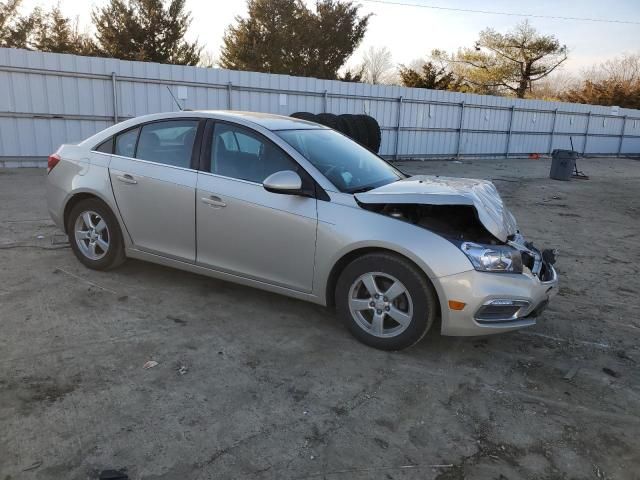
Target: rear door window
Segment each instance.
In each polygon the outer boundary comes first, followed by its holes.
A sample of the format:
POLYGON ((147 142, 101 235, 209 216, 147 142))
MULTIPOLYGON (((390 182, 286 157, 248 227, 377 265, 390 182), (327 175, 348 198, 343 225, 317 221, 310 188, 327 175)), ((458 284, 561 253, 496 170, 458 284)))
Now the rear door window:
POLYGON ((141 130, 135 156, 140 159, 146 160, 167 165, 190 168, 192 153, 199 121, 195 120, 176 120, 156 122, 144 125, 141 130))

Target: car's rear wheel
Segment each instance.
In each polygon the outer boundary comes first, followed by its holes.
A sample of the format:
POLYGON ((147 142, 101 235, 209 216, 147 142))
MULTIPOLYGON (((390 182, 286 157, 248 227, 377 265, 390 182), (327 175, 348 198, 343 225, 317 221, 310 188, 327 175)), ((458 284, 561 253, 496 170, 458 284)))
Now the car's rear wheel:
POLYGON ((93 198, 81 201, 73 207, 68 217, 67 230, 72 250, 78 259, 87 267, 98 270, 104 270, 116 267, 125 261, 125 257, 122 236, 117 220, 109 208, 100 200, 93 198))
POLYGON ((437 298, 433 287, 425 276, 410 262, 400 256, 384 253, 371 253, 358 258, 351 262, 340 275, 336 287, 336 305, 338 313, 354 336, 367 345, 384 350, 400 350, 411 346, 423 338, 431 326, 437 314, 437 298))

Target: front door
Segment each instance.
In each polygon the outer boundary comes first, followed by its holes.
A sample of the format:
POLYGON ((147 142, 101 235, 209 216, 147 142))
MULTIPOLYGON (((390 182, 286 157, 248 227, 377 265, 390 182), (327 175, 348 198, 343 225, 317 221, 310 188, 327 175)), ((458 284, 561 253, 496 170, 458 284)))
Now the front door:
POLYGON ((203 141, 211 142, 205 163, 211 164, 198 174, 196 199, 197 243, 197 263, 204 266, 308 293, 312 289, 317 223, 316 199, 308 197, 270 193, 263 188, 262 181, 273 172, 284 170, 301 170, 296 162, 269 140, 252 130, 226 123, 216 123, 215 127, 203 141))
POLYGON ((110 165, 110 175, 116 202, 126 228, 136 249, 184 261, 195 262, 195 193, 197 178, 197 171, 191 168, 192 151, 199 121, 194 119, 153 122, 127 131, 116 136, 113 156, 110 165))

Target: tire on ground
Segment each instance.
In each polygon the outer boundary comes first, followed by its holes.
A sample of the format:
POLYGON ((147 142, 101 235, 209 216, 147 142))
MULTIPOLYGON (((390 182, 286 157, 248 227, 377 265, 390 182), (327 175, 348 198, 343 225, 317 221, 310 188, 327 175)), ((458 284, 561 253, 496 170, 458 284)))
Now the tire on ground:
POLYGON ((367 129, 369 143, 369 147, 374 153, 378 153, 380 148, 381 142, 381 130, 379 125, 375 118, 371 116, 367 115, 359 115, 365 125, 367 129))
POLYGON ((380 252, 367 254, 353 260, 341 273, 336 284, 335 294, 337 314, 355 337, 363 343, 372 347, 385 350, 401 350, 409 347, 420 341, 426 334, 435 320, 438 310, 437 295, 430 281, 416 266, 406 259, 398 255, 391 253, 380 252), (349 306, 349 296, 351 287, 360 276, 369 272, 376 272, 385 273, 398 279, 408 289, 413 305, 413 314, 410 325, 396 336, 384 338, 374 336, 358 325, 352 315, 349 306))
POLYGON ((339 116, 331 113, 321 113, 317 115, 317 122, 328 127, 343 133, 345 128, 343 119, 339 116))
POLYGON ((367 127, 362 119, 360 119, 358 115, 344 114, 339 116, 345 121, 346 127, 346 134, 366 148, 369 148, 369 143, 367 131, 367 127))
POLYGON ((116 267, 120 265, 126 260, 124 248, 124 243, 121 231, 117 220, 109 207, 102 201, 97 198, 90 198, 78 202, 71 210, 68 216, 66 225, 69 238, 69 242, 73 252, 80 262, 89 268, 97 270, 108 270, 116 267), (106 255, 98 260, 93 260, 85 256, 80 250, 75 238, 75 224, 77 219, 82 213, 88 211, 94 211, 104 220, 107 225, 109 236, 109 247, 106 255))
POLYGON ((296 112, 290 115, 290 117, 291 117, 312 122, 319 123, 317 116, 317 115, 314 114, 309 112, 296 112))
POLYGON ((349 119, 350 115, 346 114, 338 115, 342 122, 342 129, 343 127, 342 133, 354 140, 357 141, 357 132, 354 126, 349 119))

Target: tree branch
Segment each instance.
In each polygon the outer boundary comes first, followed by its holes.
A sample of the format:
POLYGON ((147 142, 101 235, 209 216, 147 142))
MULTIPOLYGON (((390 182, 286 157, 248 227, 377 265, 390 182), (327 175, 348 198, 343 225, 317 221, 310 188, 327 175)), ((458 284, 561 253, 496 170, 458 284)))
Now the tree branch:
POLYGON ((521 63, 524 63, 519 60, 515 59, 496 49, 490 47, 486 45, 481 45, 483 46, 489 50, 503 57, 516 63, 523 64, 521 63))
POLYGON ((541 79, 547 76, 566 60, 568 60, 567 59, 566 55, 565 58, 564 58, 550 69, 548 70, 543 74, 535 78, 531 77, 530 82, 536 81, 541 79))

